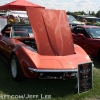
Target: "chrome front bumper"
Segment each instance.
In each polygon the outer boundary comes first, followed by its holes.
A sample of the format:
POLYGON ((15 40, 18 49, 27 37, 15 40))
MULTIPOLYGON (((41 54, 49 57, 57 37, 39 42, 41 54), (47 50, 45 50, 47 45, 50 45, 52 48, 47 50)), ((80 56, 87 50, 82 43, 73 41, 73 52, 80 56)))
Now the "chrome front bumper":
POLYGON ((77 72, 78 70, 79 69, 67 70, 60 70, 58 69, 54 70, 56 69, 52 70, 54 69, 50 70, 39 69, 35 69, 30 67, 28 69, 32 72, 77 72))

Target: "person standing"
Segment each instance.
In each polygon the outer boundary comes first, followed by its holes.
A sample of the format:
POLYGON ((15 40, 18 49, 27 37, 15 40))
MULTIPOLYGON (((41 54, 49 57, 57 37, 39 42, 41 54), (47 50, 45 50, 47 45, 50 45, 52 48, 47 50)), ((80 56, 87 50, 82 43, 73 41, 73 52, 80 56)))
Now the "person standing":
POLYGON ((18 19, 18 22, 20 22, 20 16, 18 14, 18 18, 17 16, 18 19))

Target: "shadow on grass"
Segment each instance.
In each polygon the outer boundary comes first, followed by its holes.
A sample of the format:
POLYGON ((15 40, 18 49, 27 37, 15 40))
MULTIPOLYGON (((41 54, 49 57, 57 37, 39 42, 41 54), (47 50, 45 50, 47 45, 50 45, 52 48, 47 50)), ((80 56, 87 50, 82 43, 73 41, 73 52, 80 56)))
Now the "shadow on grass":
POLYGON ((93 59, 94 67, 100 69, 100 61, 98 61, 95 59, 93 59))
POLYGON ((19 83, 15 82, 12 78, 10 71, 10 68, 5 66, 5 65, 0 59, 0 90, 1 94, 3 92, 4 94, 15 95, 21 95, 25 94, 28 95, 26 94, 35 95, 39 95, 40 97, 41 93, 43 95, 51 95, 52 98, 62 98, 68 95, 73 94, 77 94, 77 89, 75 89, 76 83, 77 83, 77 79, 63 80, 48 80, 32 79, 27 79, 26 81, 19 83))

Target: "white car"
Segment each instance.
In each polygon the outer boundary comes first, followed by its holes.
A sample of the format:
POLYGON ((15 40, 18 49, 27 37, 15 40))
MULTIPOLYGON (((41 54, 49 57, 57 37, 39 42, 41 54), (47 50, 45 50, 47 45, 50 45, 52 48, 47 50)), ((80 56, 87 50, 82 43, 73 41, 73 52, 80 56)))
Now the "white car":
POLYGON ((67 15, 69 23, 69 24, 71 27, 74 26, 81 25, 85 25, 85 23, 83 22, 78 21, 71 15, 67 15))

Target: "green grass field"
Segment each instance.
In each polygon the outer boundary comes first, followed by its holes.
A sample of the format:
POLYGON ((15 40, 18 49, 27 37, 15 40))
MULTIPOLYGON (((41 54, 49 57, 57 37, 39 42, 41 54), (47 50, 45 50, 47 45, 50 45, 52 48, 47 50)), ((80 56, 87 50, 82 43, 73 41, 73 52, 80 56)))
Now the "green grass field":
POLYGON ((100 63, 96 61, 94 61, 95 68, 94 66, 93 71, 93 78, 94 88, 86 92, 79 94, 77 93, 77 89, 75 89, 75 87, 77 83, 77 79, 67 80, 48 80, 32 79, 27 79, 26 81, 19 83, 15 82, 12 78, 10 71, 10 68, 6 66, 2 60, 0 60, 0 100, 92 100, 100 100, 100 63), (25 98, 29 95, 37 95, 39 96, 38 99, 34 98, 35 99, 30 98, 30 99, 25 98), (51 99, 45 99, 41 98, 41 94, 43 98, 46 94, 47 95, 51 96, 51 99), (9 96, 16 95, 16 98, 6 97, 5 98, 5 99, 4 98, 4 97, 2 99, 2 96, 4 96, 7 95, 11 95, 9 96), (26 97, 22 99, 20 99, 22 98, 18 99, 17 96, 18 95, 23 95, 26 97))

